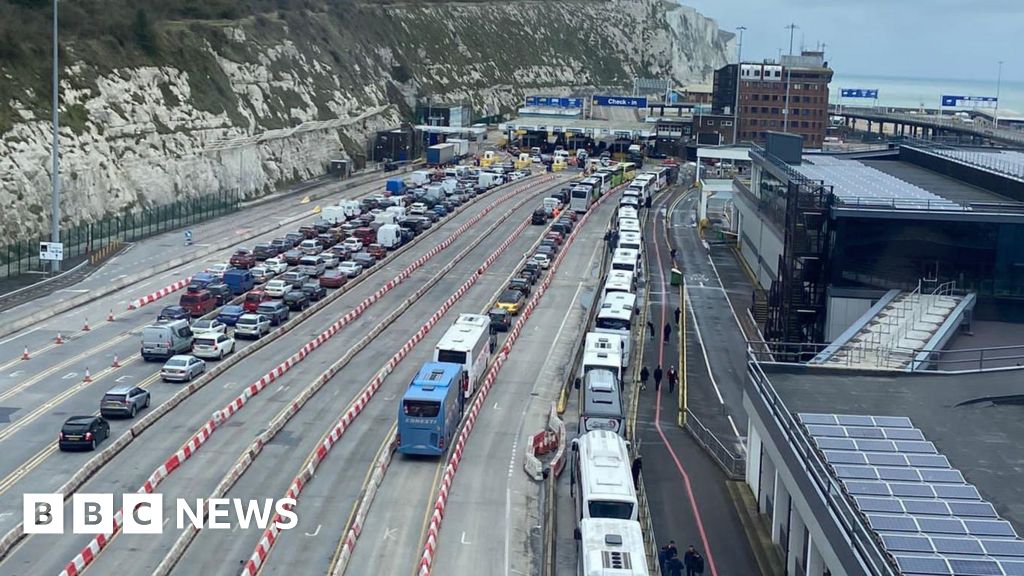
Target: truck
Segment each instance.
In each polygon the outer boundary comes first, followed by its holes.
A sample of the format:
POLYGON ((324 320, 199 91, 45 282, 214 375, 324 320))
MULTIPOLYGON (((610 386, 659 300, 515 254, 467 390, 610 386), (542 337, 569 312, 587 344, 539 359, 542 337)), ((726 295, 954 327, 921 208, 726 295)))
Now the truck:
POLYGON ((469 141, 465 139, 453 138, 449 138, 445 143, 454 145, 454 156, 458 159, 464 158, 469 155, 469 141))
POLYGON ((455 161, 455 145, 448 143, 443 144, 439 144, 428 147, 426 151, 426 161, 428 166, 439 166, 451 163, 455 161))
POLYGON ((402 242, 402 236, 400 226, 396 224, 385 224, 378 229, 377 234, 377 243, 390 250, 399 246, 402 242))
POLYGON ((386 191, 393 195, 400 195, 404 193, 406 188, 406 182, 401 178, 389 178, 386 183, 386 191))
POLYGON ((443 186, 439 184, 432 184, 434 185, 427 186, 424 193, 423 198, 432 202, 437 202, 444 198, 445 194, 445 190, 443 186))

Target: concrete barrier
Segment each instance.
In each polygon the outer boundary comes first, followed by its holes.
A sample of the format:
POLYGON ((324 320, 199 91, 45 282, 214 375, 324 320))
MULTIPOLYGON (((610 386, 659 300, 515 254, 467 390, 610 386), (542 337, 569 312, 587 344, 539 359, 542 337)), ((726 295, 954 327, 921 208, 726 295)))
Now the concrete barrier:
POLYGON ((543 473, 544 467, 538 456, 546 454, 564 445, 564 438, 565 430, 564 425, 558 416, 556 404, 552 403, 545 429, 531 435, 527 447, 524 463, 524 468, 529 476, 538 482, 544 479, 543 473))
POLYGON ((359 504, 350 526, 342 540, 342 545, 330 576, 341 576, 346 570, 357 540, 374 499, 386 473, 393 455, 396 439, 395 431, 393 431, 386 440, 387 447, 382 451, 373 465, 374 469, 358 500, 359 504))

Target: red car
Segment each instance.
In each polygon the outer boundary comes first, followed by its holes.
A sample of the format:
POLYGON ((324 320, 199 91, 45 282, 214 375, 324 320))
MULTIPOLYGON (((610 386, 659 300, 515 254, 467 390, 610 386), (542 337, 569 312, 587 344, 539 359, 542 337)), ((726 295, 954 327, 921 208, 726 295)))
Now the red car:
POLYGON ((385 258, 387 254, 387 251, 382 245, 374 243, 369 245, 365 249, 366 252, 378 260, 385 258))
POLYGON ((252 290, 247 293, 242 305, 245 311, 249 313, 255 313, 259 305, 264 302, 271 301, 272 299, 264 290, 252 290))
POLYGON ((237 250, 230 258, 229 263, 232 267, 248 269, 256 265, 256 256, 251 250, 244 248, 237 250))
POLYGON ((339 288, 345 285, 348 280, 348 275, 337 270, 327 270, 319 279, 319 285, 328 288, 339 288))
POLYGON ((553 240, 558 246, 561 246, 563 242, 563 239, 561 234, 557 232, 549 232, 545 238, 553 240))
POLYGON ((298 232, 302 234, 306 239, 315 239, 319 233, 314 226, 303 226, 299 228, 298 232))
POLYGON ((353 232, 353 236, 361 241, 365 245, 369 244, 375 241, 378 233, 373 228, 367 227, 360 227, 353 232))

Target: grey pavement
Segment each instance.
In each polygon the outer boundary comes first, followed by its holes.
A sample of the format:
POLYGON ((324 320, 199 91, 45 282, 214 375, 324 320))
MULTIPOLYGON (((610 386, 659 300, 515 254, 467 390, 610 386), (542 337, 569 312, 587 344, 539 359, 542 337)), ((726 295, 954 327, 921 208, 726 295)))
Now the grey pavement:
MULTIPOLYGON (((653 527, 660 546, 674 539, 680 549, 691 544, 703 553, 707 561, 709 575, 757 574, 757 566, 726 483, 726 477, 687 432, 677 425, 680 389, 669 392, 666 376, 658 393, 651 380, 640 396, 636 420, 637 436, 643 461, 643 482, 648 497, 653 527)), ((655 326, 674 321, 673 315, 678 299, 678 290, 668 285, 671 262, 665 240, 663 214, 680 192, 676 191, 658 196, 645 228, 650 297, 647 314, 655 326)), ((668 343, 663 343, 660 328, 653 339, 645 331, 643 339, 644 364, 652 368, 661 362, 664 369, 676 362, 680 343, 678 330, 674 330, 668 343)), ((678 248, 685 276, 698 284, 713 282, 713 271, 706 271, 694 254, 696 248, 684 242, 678 248), (700 274, 711 275, 706 280, 700 274)), ((689 229, 690 207, 678 207, 670 219, 678 240, 679 228, 689 229)), ((687 365, 690 376, 688 396, 711 382, 692 377, 700 369, 687 365)), ((694 302, 694 311, 701 311, 703 306, 713 313, 716 302, 707 297, 722 292, 708 289, 699 304, 694 302)), ((721 352, 742 354, 742 348, 732 351, 726 349, 728 344, 705 336, 709 351, 718 347, 721 352)), ((734 323, 725 302, 725 319, 720 316, 713 322, 734 323)), ((718 368, 718 361, 711 361, 712 370, 718 368)), ((710 323, 702 327, 702 331, 715 325, 710 323)))
MULTIPOLYGON (((321 331, 329 323, 378 287, 379 283, 389 278, 493 200, 488 194, 472 207, 442 225, 435 226, 436 232, 413 249, 400 255, 375 276, 357 287, 319 314, 255 356, 230 370, 204 388, 159 422, 138 441, 132 444, 94 477, 82 490, 134 490, 156 466, 181 445, 209 416, 213 409, 222 407, 242 389, 321 331)), ((239 452, 239 439, 232 436, 232 428, 244 424, 249 417, 265 423, 268 412, 276 413, 277 406, 288 398, 277 391, 291 382, 306 382, 321 371, 388 312, 382 301, 369 309, 362 317, 329 341, 275 384, 276 389, 271 389, 252 399, 250 405, 211 438, 211 446, 205 447, 198 454, 216 454, 219 441, 232 447, 224 457, 235 458, 239 452)), ((10 559, 0 566, 0 573, 29 557, 35 570, 40 568, 40 561, 56 567, 70 559, 88 539, 83 537, 35 537, 27 540, 10 559), (59 554, 41 554, 41 550, 59 550, 59 554)), ((22 481, 28 485, 54 488, 75 471, 78 464, 59 457, 50 457, 22 481)), ((416 289, 417 278, 427 278, 443 266, 441 255, 387 295, 386 301, 399 303, 416 289)), ((452 245, 444 254, 453 255, 469 242, 467 234, 452 245)), ((478 225, 485 226, 504 211, 499 209, 494 211, 478 225)), ((250 428, 245 442, 251 441, 253 432, 250 428)), ((202 467, 202 457, 197 456, 198 467, 202 467)), ((86 405, 94 406, 95 399, 86 405)))

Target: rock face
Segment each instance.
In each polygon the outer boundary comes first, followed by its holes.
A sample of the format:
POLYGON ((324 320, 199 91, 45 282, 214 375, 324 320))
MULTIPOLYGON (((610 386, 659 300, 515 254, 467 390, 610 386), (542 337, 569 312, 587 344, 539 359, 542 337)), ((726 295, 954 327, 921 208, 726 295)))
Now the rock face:
MULTIPOLYGON (((713 70, 725 63, 732 36, 692 9, 661 0, 564 0, 560 1, 406 3, 332 2, 315 9, 278 10, 239 20, 155 22, 160 50, 138 65, 122 67, 68 41, 62 78, 61 183, 64 224, 93 221, 112 211, 152 206, 226 190, 238 190, 246 197, 258 196, 289 182, 323 174, 329 161, 364 152, 371 133, 401 123, 418 97, 430 96, 436 101, 472 103, 477 116, 515 109, 526 93, 629 86, 634 77, 672 78, 678 84, 709 80, 713 70)), ((30 86, 12 86, 10 102, 0 102, 12 123, 0 125, 0 205, 4 215, 0 241, 31 237, 49 228, 50 136, 49 110, 30 86)), ((0 58, 0 76, 10 79, 0 58)))

